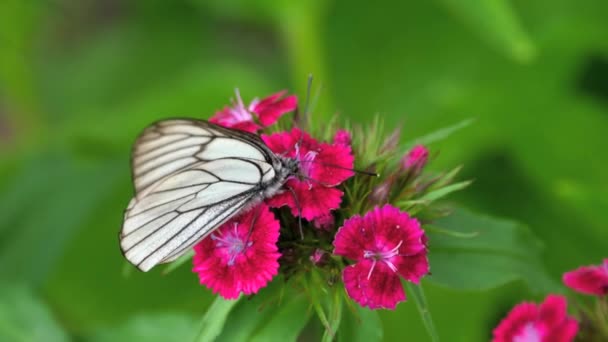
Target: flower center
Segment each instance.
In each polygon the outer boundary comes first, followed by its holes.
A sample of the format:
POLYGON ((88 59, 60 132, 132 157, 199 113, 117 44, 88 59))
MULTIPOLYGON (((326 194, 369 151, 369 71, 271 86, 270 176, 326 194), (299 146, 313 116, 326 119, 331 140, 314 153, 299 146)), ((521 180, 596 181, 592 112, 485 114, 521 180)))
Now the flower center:
POLYGON ((312 172, 313 167, 313 163, 315 159, 319 152, 313 151, 308 151, 306 154, 302 155, 300 149, 299 143, 296 143, 294 148, 295 150, 295 159, 297 159, 299 163, 299 167, 300 173, 306 180, 309 186, 309 188, 312 187, 311 181, 314 180, 310 177, 312 172))
POLYGON ((220 236, 213 233, 210 238, 215 241, 216 248, 224 249, 226 254, 228 257, 228 266, 233 266, 237 256, 241 253, 243 253, 246 249, 252 245, 252 241, 245 242, 238 232, 238 231, 238 224, 234 222, 234 230, 226 232, 220 236))
POLYGON ((301 163, 301 171, 308 177, 310 176, 312 169, 312 164, 318 153, 314 151, 308 151, 304 156, 299 158, 301 163))
POLYGON ((236 102, 233 107, 230 108, 232 123, 234 124, 236 123, 252 121, 253 119, 252 114, 248 111, 243 102, 238 89, 235 90, 236 96, 236 102))
POLYGON ((399 255, 399 249, 403 242, 402 239, 395 247, 389 250, 372 251, 364 250, 363 256, 364 258, 372 260, 372 266, 368 274, 367 279, 369 280, 374 269, 378 261, 383 262, 394 272, 398 272, 396 266, 392 263, 391 259, 394 257, 399 255))
POLYGON ((541 342, 541 334, 539 330, 535 327, 533 323, 527 323, 521 331, 521 333, 514 337, 513 342, 541 342))

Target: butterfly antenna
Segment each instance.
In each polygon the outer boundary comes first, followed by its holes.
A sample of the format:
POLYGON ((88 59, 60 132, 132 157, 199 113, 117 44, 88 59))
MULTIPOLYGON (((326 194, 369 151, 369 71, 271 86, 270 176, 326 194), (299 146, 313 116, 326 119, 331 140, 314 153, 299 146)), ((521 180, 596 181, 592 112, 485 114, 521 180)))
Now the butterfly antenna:
POLYGON ((379 177, 378 173, 361 170, 350 168, 344 167, 339 165, 324 163, 317 162, 313 160, 303 160, 305 161, 301 161, 301 163, 310 162, 308 163, 313 163, 324 166, 338 169, 351 171, 357 173, 375 177, 379 177))
POLYGON ((294 199, 295 204, 298 210, 298 220, 299 232, 302 240, 304 240, 303 227, 302 229, 301 207, 299 201, 295 192, 292 187, 287 186, 286 187, 291 193, 294 199))

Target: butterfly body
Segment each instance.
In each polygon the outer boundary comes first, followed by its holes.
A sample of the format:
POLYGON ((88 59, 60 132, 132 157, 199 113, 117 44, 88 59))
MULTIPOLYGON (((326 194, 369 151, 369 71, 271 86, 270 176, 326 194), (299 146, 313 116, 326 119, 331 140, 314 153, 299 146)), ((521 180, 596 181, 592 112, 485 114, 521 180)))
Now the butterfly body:
POLYGON ((120 238, 121 249, 127 260, 145 272, 158 264, 173 261, 232 217, 250 209, 265 199, 279 193, 288 179, 298 173, 300 166, 298 160, 275 155, 257 135, 222 127, 202 120, 178 119, 157 122, 146 129, 135 142, 131 161, 135 194, 125 212, 120 238))

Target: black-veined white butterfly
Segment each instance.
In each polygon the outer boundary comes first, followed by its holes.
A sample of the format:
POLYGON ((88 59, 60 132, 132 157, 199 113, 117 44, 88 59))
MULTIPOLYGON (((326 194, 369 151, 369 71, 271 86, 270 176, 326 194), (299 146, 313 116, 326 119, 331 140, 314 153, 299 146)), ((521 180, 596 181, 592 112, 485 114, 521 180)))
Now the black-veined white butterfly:
POLYGON ((257 135, 223 127, 201 120, 176 119, 157 122, 144 130, 135 143, 131 161, 135 194, 125 211, 123 225, 120 234, 120 247, 127 260, 144 272, 161 263, 171 262, 188 251, 196 244, 232 217, 260 203, 263 199, 271 197, 278 192, 291 175, 296 175, 299 169, 299 163, 296 159, 285 158, 274 154, 257 135))

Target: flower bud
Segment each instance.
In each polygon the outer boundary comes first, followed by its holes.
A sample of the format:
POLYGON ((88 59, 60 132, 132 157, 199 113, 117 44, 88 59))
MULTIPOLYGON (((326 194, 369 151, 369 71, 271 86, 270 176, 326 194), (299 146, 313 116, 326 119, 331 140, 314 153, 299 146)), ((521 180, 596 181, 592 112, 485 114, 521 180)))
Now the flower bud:
POLYGON ((392 182, 393 184, 391 177, 389 179, 373 188, 373 189, 369 196, 369 201, 374 204, 384 204, 388 203, 391 190, 392 182))
POLYGON ((317 248, 310 256, 310 261, 314 264, 318 266, 322 266, 326 261, 327 257, 327 252, 321 249, 317 248))
POLYGON ((407 170, 411 170, 415 173, 419 173, 427 162, 428 156, 428 150, 425 146, 421 145, 416 145, 402 158, 401 165, 402 169, 407 170))

